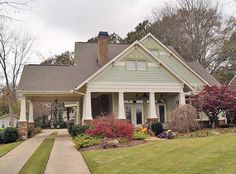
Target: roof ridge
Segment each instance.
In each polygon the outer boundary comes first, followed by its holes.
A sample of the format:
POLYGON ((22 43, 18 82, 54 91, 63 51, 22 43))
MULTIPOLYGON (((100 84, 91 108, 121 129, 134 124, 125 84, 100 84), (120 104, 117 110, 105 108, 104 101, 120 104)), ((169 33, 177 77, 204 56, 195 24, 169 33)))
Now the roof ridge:
MULTIPOLYGON (((96 42, 85 42, 81 41, 77 41, 74 43, 88 44, 99 44, 96 42)), ((108 43, 108 45, 131 45, 128 43, 108 43)))

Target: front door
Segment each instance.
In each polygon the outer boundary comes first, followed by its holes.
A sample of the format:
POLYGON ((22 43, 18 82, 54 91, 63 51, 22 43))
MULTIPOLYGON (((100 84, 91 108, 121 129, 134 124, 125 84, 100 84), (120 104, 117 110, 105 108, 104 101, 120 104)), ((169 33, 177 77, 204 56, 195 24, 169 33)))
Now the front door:
POLYGON ((131 123, 136 126, 140 126, 144 123, 143 110, 143 103, 125 103, 126 117, 127 120, 131 123))

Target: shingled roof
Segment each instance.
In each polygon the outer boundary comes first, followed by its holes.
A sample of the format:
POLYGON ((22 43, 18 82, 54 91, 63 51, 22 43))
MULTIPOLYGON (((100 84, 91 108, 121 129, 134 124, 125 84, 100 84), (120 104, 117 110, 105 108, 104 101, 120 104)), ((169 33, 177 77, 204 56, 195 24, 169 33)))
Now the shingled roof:
MULTIPOLYGON (((64 65, 26 65, 23 70, 18 88, 18 91, 42 91, 40 92, 47 91, 68 91, 72 90, 88 78, 93 74, 99 69, 102 68, 98 64, 97 59, 98 43, 76 42, 75 45, 75 65, 68 66, 64 65)), ((206 71, 200 63, 196 62, 188 62, 187 64, 197 73, 211 85, 219 85, 220 83, 211 75, 206 71)), ((126 48, 130 45, 127 44, 108 44, 108 53, 109 61, 115 57, 126 48)))

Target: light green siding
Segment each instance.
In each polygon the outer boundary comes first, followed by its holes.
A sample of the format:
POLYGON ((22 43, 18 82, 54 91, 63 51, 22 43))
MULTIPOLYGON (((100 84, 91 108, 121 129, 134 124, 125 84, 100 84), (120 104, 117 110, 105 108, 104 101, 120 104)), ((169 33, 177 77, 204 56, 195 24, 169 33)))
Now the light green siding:
POLYGON ((153 39, 153 38, 149 37, 142 41, 142 43, 145 47, 151 51, 158 51, 158 55, 156 55, 162 62, 174 72, 185 81, 195 88, 204 85, 204 82, 196 75, 192 72, 183 64, 176 58, 175 57, 170 55, 167 50, 164 50, 164 48, 160 48, 163 46, 159 45, 157 46, 158 43, 153 39), (153 44, 154 41, 157 44, 153 44), (167 54, 163 54, 163 52, 165 53, 167 54))
POLYGON ((163 67, 158 65, 158 62, 146 52, 141 48, 133 48, 130 52, 123 57, 122 57, 113 65, 111 65, 104 71, 94 79, 90 82, 92 83, 96 82, 113 83, 111 82, 120 83, 125 83, 123 84, 130 83, 142 83, 169 84, 180 84, 181 82, 163 67), (126 70, 126 65, 125 60, 131 60, 129 59, 136 60, 146 60, 147 64, 147 70, 126 70))
POLYGON ((161 51, 164 49, 160 47, 162 46, 160 46, 152 39, 147 39, 142 42, 142 43, 147 49, 152 50, 161 51))
POLYGON ((110 67, 107 71, 100 75, 95 79, 91 82, 112 82, 135 83, 149 83, 168 84, 176 84, 180 83, 180 82, 169 74, 163 68, 159 67, 148 67, 147 71, 129 71, 125 69, 125 66, 116 66, 114 67, 110 67))
POLYGON ((195 75, 181 63, 175 58, 173 56, 165 55, 167 56, 161 55, 163 56, 159 56, 159 59, 166 65, 180 77, 190 84, 191 86, 196 87, 203 85, 205 84, 195 75))

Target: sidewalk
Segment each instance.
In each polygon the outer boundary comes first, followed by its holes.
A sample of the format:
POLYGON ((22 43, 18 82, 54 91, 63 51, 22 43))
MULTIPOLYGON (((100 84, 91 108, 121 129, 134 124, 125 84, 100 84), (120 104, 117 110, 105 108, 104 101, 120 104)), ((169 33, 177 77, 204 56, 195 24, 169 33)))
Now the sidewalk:
POLYGON ((17 174, 27 161, 33 153, 38 147, 40 145, 44 138, 48 136, 52 131, 50 130, 44 130, 43 133, 39 134, 34 137, 27 140, 23 142, 11 151, 4 156, 0 158, 0 173, 9 174, 17 174))
POLYGON ((58 136, 56 136, 56 138, 46 169, 45 174, 67 174, 65 173, 72 174, 90 174, 90 172, 80 152, 78 152, 75 148, 70 136, 68 135, 67 130, 58 130, 58 136))

